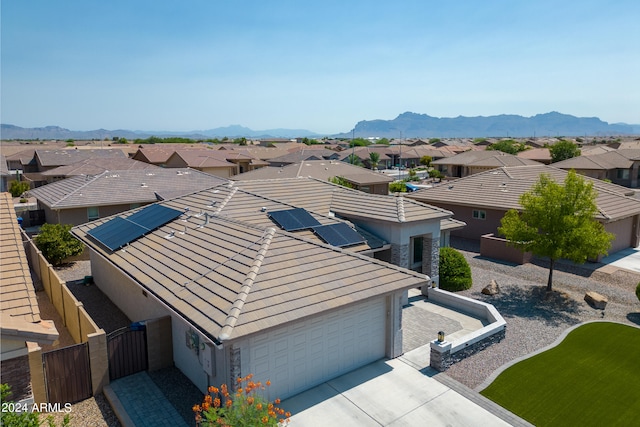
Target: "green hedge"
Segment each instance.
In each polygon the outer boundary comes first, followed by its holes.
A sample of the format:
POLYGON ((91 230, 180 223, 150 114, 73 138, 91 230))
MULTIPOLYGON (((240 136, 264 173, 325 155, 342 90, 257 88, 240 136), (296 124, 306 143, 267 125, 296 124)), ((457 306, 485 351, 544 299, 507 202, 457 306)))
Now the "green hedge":
POLYGON ((472 286, 472 279, 470 267, 463 255, 458 251, 449 247, 440 247, 439 264, 439 288, 453 292, 468 289, 472 286))
POLYGON ((639 300, 640 300, 640 282, 639 282, 636 288, 636 295, 639 300))

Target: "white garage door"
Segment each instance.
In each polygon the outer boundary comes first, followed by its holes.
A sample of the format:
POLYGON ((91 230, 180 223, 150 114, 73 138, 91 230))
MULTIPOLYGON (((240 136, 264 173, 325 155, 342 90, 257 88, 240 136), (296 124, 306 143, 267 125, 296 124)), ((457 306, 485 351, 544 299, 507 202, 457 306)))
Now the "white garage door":
POLYGON ((385 356, 385 319, 386 307, 384 297, 369 302, 361 303, 309 320, 300 321, 291 326, 280 328, 268 333, 246 341, 241 345, 242 375, 253 373, 256 381, 270 380, 272 384, 268 389, 270 399, 288 397, 385 356))

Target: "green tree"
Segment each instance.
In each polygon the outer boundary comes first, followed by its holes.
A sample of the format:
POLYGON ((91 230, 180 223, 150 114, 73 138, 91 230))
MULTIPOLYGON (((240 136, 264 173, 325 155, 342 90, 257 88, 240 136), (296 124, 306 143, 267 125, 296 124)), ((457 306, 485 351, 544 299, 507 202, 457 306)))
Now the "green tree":
POLYGON ((363 138, 355 138, 350 141, 350 147, 359 146, 367 146, 371 144, 372 143, 368 140, 363 138))
POLYGON ((407 190, 404 179, 400 181, 395 181, 389 184, 389 191, 392 193, 403 192, 407 192, 407 190))
POLYGON ((551 155, 552 163, 555 163, 560 161, 569 159, 575 157, 580 156, 581 152, 577 144, 567 140, 561 140, 549 147, 549 150, 551 155))
POLYGON ((11 193, 12 197, 19 197, 24 193, 30 189, 30 185, 28 182, 22 181, 12 181, 10 184, 9 189, 10 194, 11 193))
POLYGON ((490 145, 485 149, 492 150, 501 151, 510 154, 515 155, 518 153, 527 149, 526 145, 511 139, 502 140, 490 145))
POLYGON ((84 250, 84 245, 70 233, 72 226, 63 224, 44 224, 41 228, 40 232, 34 239, 36 246, 39 248, 43 255, 52 265, 57 266, 61 265, 64 260, 72 256, 79 255, 84 250))
POLYGON ((355 166, 362 166, 362 161, 357 155, 352 153, 347 158, 347 163, 351 164, 355 166))
POLYGON ((470 266, 462 254, 458 251, 450 247, 441 247, 439 254, 439 288, 453 292, 468 289, 472 286, 472 279, 470 266))
POLYGON ((553 273, 555 261, 564 258, 582 264, 589 258, 594 258, 607 252, 614 236, 604 230, 604 226, 593 218, 598 211, 595 200, 597 195, 592 183, 572 170, 568 172, 563 184, 557 183, 548 175, 542 174, 532 190, 521 195, 519 201, 522 208, 522 213, 514 209, 508 211, 502 219, 498 232, 505 237, 510 245, 525 251, 530 251, 536 255, 548 257, 550 261, 547 291, 552 292, 553 273))
POLYGON ((425 155, 420 158, 420 164, 426 166, 427 168, 430 167, 432 160, 433 160, 431 156, 425 155))
POLYGON ((377 169, 379 163, 380 155, 378 152, 373 152, 373 151, 369 153, 369 158, 371 166, 371 169, 377 169))
POLYGON ((389 145, 390 143, 389 139, 387 138, 382 138, 378 140, 377 140, 376 144, 385 145, 389 145))
POLYGON ((344 177, 336 176, 334 177, 329 178, 329 182, 339 185, 343 186, 344 187, 353 189, 355 187, 351 182, 347 181, 344 177))

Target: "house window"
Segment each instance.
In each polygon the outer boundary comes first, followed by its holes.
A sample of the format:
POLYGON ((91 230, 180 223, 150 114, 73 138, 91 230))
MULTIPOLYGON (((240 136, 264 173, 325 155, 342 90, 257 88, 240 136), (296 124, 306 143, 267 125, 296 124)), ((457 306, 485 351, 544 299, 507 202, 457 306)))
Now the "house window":
POLYGON ((88 220, 94 220, 100 218, 99 213, 99 208, 97 207, 89 207, 87 208, 88 220))
POLYGON ((473 210, 472 215, 473 218, 476 219, 485 220, 486 218, 486 211, 480 210, 473 210))
POLYGON ((629 170, 627 169, 618 169, 617 172, 617 178, 620 179, 629 179, 629 170))

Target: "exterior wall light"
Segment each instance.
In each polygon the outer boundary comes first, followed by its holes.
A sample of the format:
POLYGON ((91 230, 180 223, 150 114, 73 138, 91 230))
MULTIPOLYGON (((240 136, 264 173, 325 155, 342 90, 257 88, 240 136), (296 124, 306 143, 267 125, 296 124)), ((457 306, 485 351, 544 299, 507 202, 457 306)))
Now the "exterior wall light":
POLYGON ((439 343, 441 343, 445 341, 445 332, 441 331, 438 332, 438 337, 437 339, 439 343))

